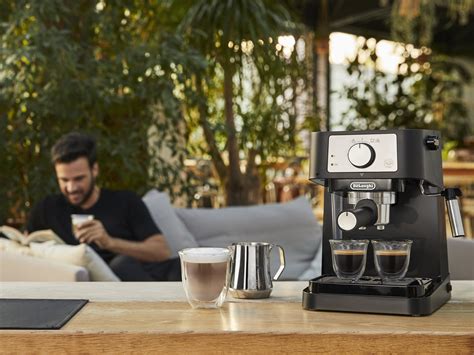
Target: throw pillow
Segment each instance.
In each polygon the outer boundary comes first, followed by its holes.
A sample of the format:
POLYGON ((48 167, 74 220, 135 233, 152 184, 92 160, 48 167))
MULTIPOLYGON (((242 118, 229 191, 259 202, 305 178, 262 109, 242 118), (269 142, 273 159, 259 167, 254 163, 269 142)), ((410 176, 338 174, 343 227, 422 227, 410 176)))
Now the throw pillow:
POLYGON ((174 257, 178 257, 178 251, 186 248, 197 247, 198 244, 193 236, 182 222, 177 216, 173 207, 170 202, 169 196, 165 193, 161 193, 154 189, 148 192, 143 198, 144 203, 146 204, 154 221, 160 229, 168 244, 174 257))
MULTIPOLYGON (((200 246, 210 246, 225 247, 234 242, 252 241, 257 242, 267 242, 281 245, 285 249, 286 261, 286 266, 281 276, 281 280, 294 280, 299 278, 310 266, 315 257, 318 250, 321 246, 322 230, 314 215, 310 204, 304 196, 286 203, 261 205, 246 207, 231 207, 219 209, 176 209, 176 213, 196 239, 200 246)), ((277 270, 279 263, 277 253, 271 256, 272 270, 277 270)))
POLYGON ((84 267, 88 270, 92 281, 120 281, 120 280, 96 252, 89 246, 85 244, 81 244, 76 246, 70 245, 60 245, 50 241, 51 242, 35 243, 31 243, 30 247, 32 255, 39 257, 84 267))
POLYGON ((0 238, 0 250, 3 251, 19 254, 26 255, 31 255, 31 253, 30 248, 19 243, 15 241, 4 238, 0 238))

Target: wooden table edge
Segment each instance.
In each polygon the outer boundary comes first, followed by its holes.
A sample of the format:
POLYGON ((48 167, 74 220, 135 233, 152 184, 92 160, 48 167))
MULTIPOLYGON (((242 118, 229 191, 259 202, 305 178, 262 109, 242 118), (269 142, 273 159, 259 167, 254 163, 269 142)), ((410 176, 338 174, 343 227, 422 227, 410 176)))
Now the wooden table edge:
POLYGON ((87 352, 122 353, 129 351, 144 353, 152 352, 181 353, 191 352, 196 353, 220 352, 231 353, 254 352, 289 352, 293 353, 302 352, 306 353, 315 352, 369 352, 380 351, 394 353, 418 352, 423 353, 429 352, 444 353, 472 353, 474 349, 474 334, 454 334, 450 335, 428 334, 363 334, 331 333, 274 333, 224 332, 217 334, 191 332, 179 333, 128 332, 92 333, 55 333, 54 331, 30 333, 24 339, 25 332, 1 332, 0 339, 2 346, 0 352, 31 353, 83 353, 87 352))

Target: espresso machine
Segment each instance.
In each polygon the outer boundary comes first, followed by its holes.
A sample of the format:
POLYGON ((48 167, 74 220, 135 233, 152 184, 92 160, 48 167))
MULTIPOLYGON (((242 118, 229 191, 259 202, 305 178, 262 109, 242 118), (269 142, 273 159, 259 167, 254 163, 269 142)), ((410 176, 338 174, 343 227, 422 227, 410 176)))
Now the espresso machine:
POLYGON ((440 132, 431 130, 411 129, 392 130, 339 132, 314 132, 311 137, 310 180, 315 183, 324 186, 324 207, 322 257, 322 276, 309 281, 309 286, 303 290, 303 308, 307 310, 337 311, 411 315, 430 315, 449 300, 451 288, 448 266, 445 221, 445 203, 447 207, 453 237, 464 236, 464 231, 457 197, 461 195, 460 189, 445 189, 443 183, 440 132), (379 278, 374 266, 374 258, 371 245, 368 250, 365 274, 357 281, 338 279, 333 269, 329 239, 368 240, 413 240, 407 276, 400 280, 386 282, 379 278))

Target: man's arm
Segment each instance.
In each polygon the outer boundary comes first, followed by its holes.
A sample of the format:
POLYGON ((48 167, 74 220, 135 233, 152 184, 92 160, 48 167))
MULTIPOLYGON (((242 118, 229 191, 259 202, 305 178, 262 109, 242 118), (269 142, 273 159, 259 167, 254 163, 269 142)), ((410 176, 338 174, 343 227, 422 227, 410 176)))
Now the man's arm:
POLYGON ((107 249, 115 253, 127 255, 142 261, 149 262, 157 262, 166 260, 170 258, 171 254, 166 242, 161 234, 151 236, 142 242, 135 242, 117 238, 112 238, 112 242, 109 244, 107 249))
POLYGON ((157 262, 166 260, 170 258, 171 254, 170 250, 163 236, 159 234, 152 235, 143 241, 131 241, 111 236, 106 231, 101 222, 97 220, 82 223, 78 228, 77 237, 81 243, 96 243, 100 248, 108 250, 118 254, 128 255, 141 261, 148 262, 157 262))

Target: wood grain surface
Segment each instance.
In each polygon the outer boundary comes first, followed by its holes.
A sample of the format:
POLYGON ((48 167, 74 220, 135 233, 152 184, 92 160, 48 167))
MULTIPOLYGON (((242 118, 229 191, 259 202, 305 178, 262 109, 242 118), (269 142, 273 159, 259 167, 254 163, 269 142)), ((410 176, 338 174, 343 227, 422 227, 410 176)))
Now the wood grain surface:
POLYGON ((206 354, 215 353, 236 354, 259 353, 268 354, 279 353, 302 354, 315 353, 396 353, 405 354, 410 353, 425 354, 429 353, 444 354, 473 354, 473 341, 463 336, 425 335, 414 336, 392 335, 323 334, 303 334, 297 333, 275 334, 270 333, 260 334, 235 333, 209 334, 159 334, 149 333, 141 334, 137 333, 69 334, 51 334, 31 334, 25 338, 18 334, 7 337, 1 337, 2 353, 31 354, 57 354, 61 353, 76 354, 122 354, 126 353, 149 354, 199 353, 206 354))
MULTIPOLYGON (((66 283, 62 289, 58 284, 49 283, 49 298, 85 297, 87 288, 96 290, 90 302, 69 322, 61 330, 53 331, 6 330, 0 331, 0 353, 112 353, 117 354, 130 352, 143 353, 198 353, 221 352, 230 353, 363 352, 474 353, 474 282, 454 282, 453 300, 431 316, 425 317, 416 317, 304 311, 301 306, 301 289, 307 283, 297 282, 276 283, 273 297, 263 301, 228 300, 220 310, 193 310, 181 298, 181 284, 168 282, 165 286, 154 283, 134 284, 84 284, 66 283), (141 297, 136 295, 142 287, 141 297), (155 293, 157 289, 161 289, 161 294, 155 293), (123 292, 111 292, 118 289, 123 292)), ((40 297, 48 288, 48 284, 4 283, 0 285, 0 297, 17 296, 30 289, 29 298, 40 297)))

